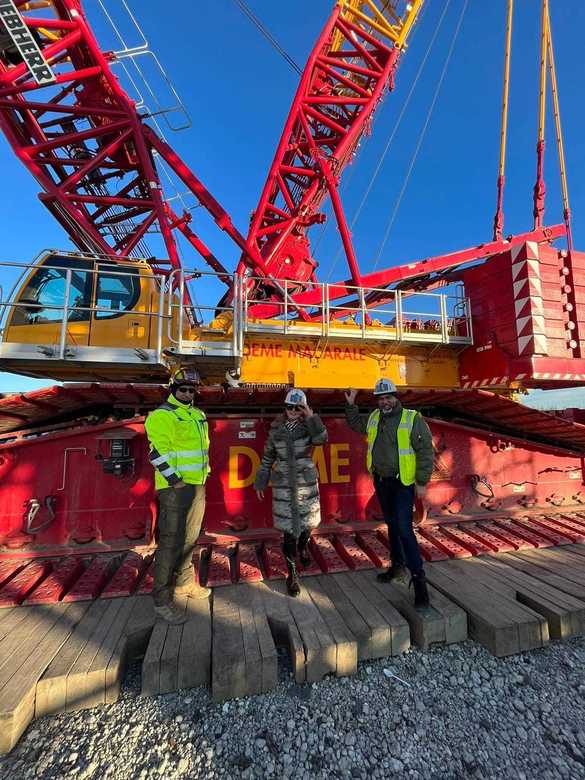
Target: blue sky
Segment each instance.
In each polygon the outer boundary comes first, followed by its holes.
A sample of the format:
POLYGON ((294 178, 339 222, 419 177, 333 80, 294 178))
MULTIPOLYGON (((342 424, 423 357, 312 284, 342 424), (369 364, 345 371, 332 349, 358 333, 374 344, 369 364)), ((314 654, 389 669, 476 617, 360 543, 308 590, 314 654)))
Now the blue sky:
MULTIPOLYGON (((230 213, 236 225, 244 232, 267 173, 299 76, 276 53, 231 0, 178 0, 167 6, 173 13, 162 13, 158 0, 131 2, 149 40, 173 80, 193 119, 192 128, 167 138, 230 213)), ((379 266, 383 267, 476 244, 490 238, 494 207, 498 157, 505 0, 471 1, 424 142, 379 266)), ((515 3, 505 232, 521 232, 531 228, 538 94, 539 2, 515 3)), ((444 22, 408 110, 353 235, 361 269, 371 270, 422 127, 464 0, 451 0, 444 22)), ((585 23, 585 3, 571 2, 551 6, 576 247, 585 247, 585 144, 582 85, 585 81, 585 60, 580 54, 585 23)), ((65 234, 37 200, 37 186, 0 137, 0 156, 4 189, 1 258, 28 261, 44 247, 69 248, 65 234)), ((350 219, 368 185, 447 0, 430 0, 399 69, 394 93, 388 95, 375 117, 373 133, 362 145, 356 162, 346 171, 343 202, 350 219)), ((249 5, 296 61, 303 65, 333 5, 332 0, 303 0, 294 4, 249 0, 249 5)), ((332 225, 321 234, 322 228, 315 228, 312 237, 322 280, 346 277, 344 263, 333 264, 338 248, 337 232, 332 225)), ((546 167, 548 222, 562 221, 553 127, 549 120, 546 167)), ((233 268, 239 254, 198 208, 194 213, 194 225, 228 267, 233 268)), ((0 375, 0 391, 31 388, 33 381, 0 375)), ((106 47, 112 38, 97 15, 94 27, 106 47)), ((2 270, 3 290, 12 278, 2 270)), ((115 12, 119 0, 108 0, 115 12)))

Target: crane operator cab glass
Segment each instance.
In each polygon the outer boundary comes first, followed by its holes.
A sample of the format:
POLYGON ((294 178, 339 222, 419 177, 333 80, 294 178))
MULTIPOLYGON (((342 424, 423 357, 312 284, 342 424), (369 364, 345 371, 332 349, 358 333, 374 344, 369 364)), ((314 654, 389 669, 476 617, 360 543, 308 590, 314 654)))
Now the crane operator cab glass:
POLYGON ((32 270, 25 272, 20 285, 12 297, 4 328, 3 343, 58 345, 65 337, 65 344, 70 347, 149 348, 155 338, 159 296, 159 281, 147 264, 138 261, 123 263, 73 255, 48 253, 32 270))

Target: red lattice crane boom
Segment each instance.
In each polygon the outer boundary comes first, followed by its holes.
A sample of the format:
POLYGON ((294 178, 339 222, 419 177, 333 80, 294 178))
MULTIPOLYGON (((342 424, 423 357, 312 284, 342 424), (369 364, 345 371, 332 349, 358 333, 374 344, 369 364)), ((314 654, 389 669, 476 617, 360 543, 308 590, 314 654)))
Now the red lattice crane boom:
POLYGON ((2 20, 0 58, 0 126, 16 154, 43 188, 39 197, 81 251, 111 256, 145 255, 140 246, 149 232, 161 233, 167 257, 152 260, 153 267, 159 271, 180 266, 175 234, 179 229, 216 273, 226 270, 189 226, 189 215, 175 214, 162 188, 154 159, 157 153, 213 217, 215 221, 251 259, 256 274, 265 275, 264 263, 233 225, 228 214, 173 150, 149 127, 111 69, 116 55, 102 51, 86 17, 80 0, 4 0, 0 6, 2 20))
MULTIPOLYGON (((423 3, 419 0, 412 3, 367 3, 362 0, 344 0, 335 5, 308 59, 249 231, 249 242, 262 256, 271 274, 280 278, 305 283, 315 279, 316 262, 312 259, 306 232, 310 226, 326 219, 318 210, 324 198, 329 194, 343 244, 353 284, 360 285, 361 276, 338 191, 341 173, 351 158, 363 134, 369 130, 373 114, 387 89, 393 89, 394 75, 407 39, 423 3)), ((243 258, 238 269, 242 273, 247 260, 243 258)))

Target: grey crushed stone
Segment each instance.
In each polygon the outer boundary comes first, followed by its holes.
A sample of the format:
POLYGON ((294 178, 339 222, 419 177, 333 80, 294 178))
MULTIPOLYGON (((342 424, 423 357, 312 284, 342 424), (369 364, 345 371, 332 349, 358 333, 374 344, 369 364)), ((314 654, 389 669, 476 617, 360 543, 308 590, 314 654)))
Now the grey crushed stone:
POLYGON ((456 646, 411 651, 399 657, 361 663, 355 678, 328 678, 316 685, 296 685, 286 653, 280 650, 280 680, 277 689, 269 694, 214 705, 204 688, 147 699, 140 697, 140 668, 137 663, 129 669, 120 700, 111 706, 35 720, 11 755, 0 758, 0 780, 136 780, 198 778, 265 778, 305 780, 413 778, 423 780, 459 780, 463 778, 494 778, 542 780, 585 778, 585 637, 506 659, 495 659, 471 640, 456 646))

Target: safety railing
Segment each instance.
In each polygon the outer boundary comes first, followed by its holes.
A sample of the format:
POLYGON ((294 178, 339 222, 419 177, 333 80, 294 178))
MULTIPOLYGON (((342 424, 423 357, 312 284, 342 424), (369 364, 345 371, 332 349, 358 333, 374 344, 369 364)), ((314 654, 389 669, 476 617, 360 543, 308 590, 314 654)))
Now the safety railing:
POLYGON ((111 0, 97 0, 96 9, 99 8, 120 48, 112 52, 115 57, 114 64, 123 70, 136 104, 137 111, 144 110, 150 116, 162 116, 169 130, 178 131, 187 129, 192 126, 191 118, 172 81, 155 53, 151 48, 143 30, 126 0, 117 0, 117 4, 111 0), (166 106, 159 94, 159 90, 153 83, 155 76, 160 82, 159 87, 163 86, 172 102, 166 106), (139 62, 139 58, 148 58, 153 63, 154 69, 150 77, 139 62), (137 40, 135 45, 129 45, 123 32, 125 26, 137 40), (176 125, 171 118, 174 114, 182 117, 181 121, 176 125), (149 109, 149 103, 154 106, 154 110, 149 109))
MULTIPOLYGON (((211 357, 232 357, 237 360, 242 357, 244 345, 242 278, 235 274, 221 274, 193 269, 176 269, 169 274, 167 282, 168 291, 166 307, 166 315, 167 325, 166 338, 171 348, 180 354, 199 354, 211 357), (231 290, 231 295, 225 303, 208 304, 200 302, 194 284, 196 280, 199 291, 204 290, 213 301, 213 285, 218 282, 228 285, 231 290), (193 305, 184 305, 187 294, 192 301, 193 305)), ((218 291, 217 298, 221 297, 218 291)))
POLYGON ((262 283, 261 278, 249 278, 243 288, 243 316, 245 332, 284 335, 330 337, 407 342, 453 344, 472 344, 472 330, 469 300, 463 296, 460 288, 455 294, 435 293, 414 293, 407 291, 360 287, 352 285, 316 284, 312 286, 313 302, 317 297, 319 301, 301 305, 291 297, 299 288, 298 282, 281 281, 284 294, 282 302, 271 302, 271 308, 277 312, 270 321, 259 319, 254 315, 254 310, 266 305, 265 299, 257 295, 258 284, 262 283))
POLYGON ((244 340, 249 334, 277 337, 354 339, 424 344, 463 345, 472 343, 469 300, 460 294, 420 293, 343 285, 314 284, 311 304, 298 304, 298 283, 282 281, 282 301, 268 301, 260 292, 266 280, 201 270, 177 269, 167 273, 154 273, 144 262, 132 262, 132 267, 112 263, 107 257, 88 256, 51 250, 34 263, 0 262, 0 279, 4 283, 11 269, 20 276, 11 294, 5 298, 0 285, 0 335, 3 343, 36 343, 44 357, 63 360, 70 357, 71 348, 79 346, 79 324, 87 323, 86 347, 133 348, 138 358, 163 362, 165 353, 231 360, 236 366, 244 353, 244 340), (100 321, 125 316, 125 328, 110 329, 103 336, 100 321), (128 335, 128 325, 140 326, 142 337, 128 335), (269 305, 272 319, 260 319, 258 314, 269 305), (23 331, 20 326, 46 326, 35 331, 23 331), (112 280, 119 279, 121 283, 116 292, 112 280), (110 289, 102 285, 109 279, 110 289))

